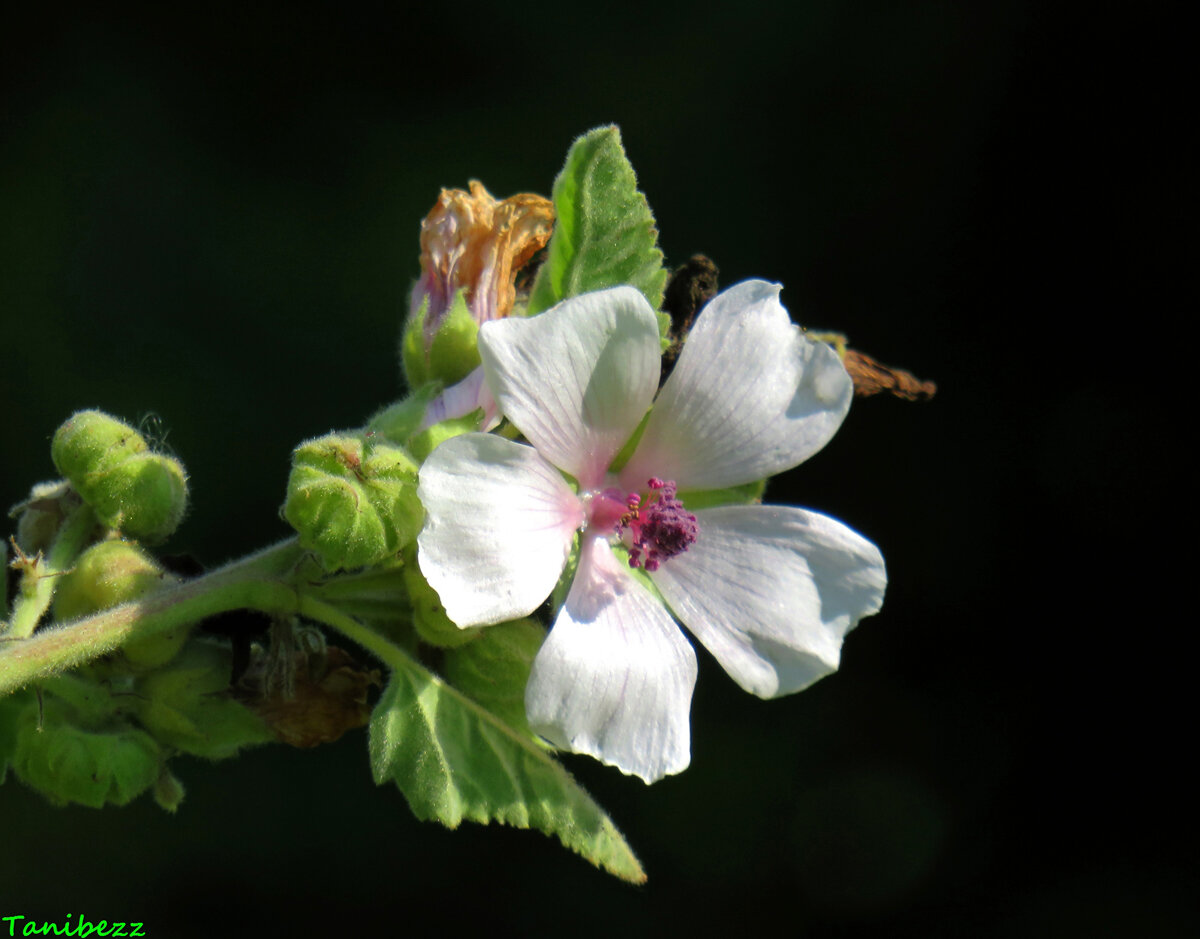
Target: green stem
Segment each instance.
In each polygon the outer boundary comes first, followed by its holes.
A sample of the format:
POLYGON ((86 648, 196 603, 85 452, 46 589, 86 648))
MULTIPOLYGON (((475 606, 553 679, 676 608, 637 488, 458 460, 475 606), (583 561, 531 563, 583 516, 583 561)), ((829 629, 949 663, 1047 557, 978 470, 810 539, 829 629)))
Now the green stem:
POLYGON ((411 663, 405 654, 393 643, 362 624, 336 607, 310 596, 301 595, 297 612, 302 616, 330 626, 357 643, 392 668, 410 667, 411 663))
POLYGON ((232 577, 243 579, 249 577, 263 578, 282 577, 291 573, 305 552, 296 537, 292 537, 227 564, 204 575, 203 580, 213 580, 232 577))
MULTIPOLYGON (((228 568, 198 579, 63 625, 41 630, 28 639, 3 643, 0 647, 0 694, 11 692, 36 679, 82 664, 117 648, 134 635, 141 637, 234 609, 253 609, 285 615, 297 612, 298 598, 294 588, 280 580, 232 577, 234 568, 228 568)), ((257 574, 252 564, 246 570, 257 574)))
MULTIPOLYGON (((252 609, 285 616, 300 613, 336 628, 390 664, 398 653, 396 647, 335 606, 304 593, 329 588, 331 584, 295 585, 290 581, 304 552, 293 538, 195 579, 69 623, 47 627, 26 638, 0 643, 0 694, 9 693, 33 681, 88 662, 118 648, 135 635, 139 638, 234 609, 252 609)), ((331 590, 345 606, 381 607, 389 601, 406 610, 408 605, 397 589, 399 582, 396 571, 383 574, 350 575, 347 584, 331 590)))
POLYGON ((62 525, 44 560, 35 561, 32 569, 26 571, 23 577, 21 591, 14 600, 13 614, 3 638, 15 640, 24 639, 32 635, 39 621, 50 605, 59 576, 70 569, 86 543, 97 522, 94 511, 87 504, 81 504, 70 513, 62 525), (25 588, 26 578, 35 578, 31 589, 25 588))

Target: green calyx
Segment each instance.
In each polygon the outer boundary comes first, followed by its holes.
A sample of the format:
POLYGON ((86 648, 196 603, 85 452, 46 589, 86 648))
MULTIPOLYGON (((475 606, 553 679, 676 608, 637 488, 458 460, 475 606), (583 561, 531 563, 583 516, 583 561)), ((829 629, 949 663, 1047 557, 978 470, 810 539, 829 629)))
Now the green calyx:
POLYGON ((441 386, 435 383, 424 385, 414 392, 376 413, 369 422, 366 429, 368 433, 382 435, 388 442, 407 447, 411 437, 418 433, 425 416, 429 403, 435 399, 441 390, 441 386))
POLYGON ((437 593, 429 584, 420 570, 414 552, 409 552, 403 571, 404 580, 412 605, 412 621, 420 639, 434 646, 451 649, 463 646, 479 638, 486 630, 474 628, 464 629, 459 627, 448 617, 437 593))
POLYGON ((408 447, 414 458, 423 463, 437 446, 446 440, 459 435, 479 431, 485 413, 481 407, 465 415, 455 418, 448 418, 414 434, 409 441, 408 447))
POLYGON ((72 416, 57 431, 52 441, 51 454, 55 464, 83 500, 92 507, 102 524, 149 543, 158 543, 166 539, 179 525, 187 505, 187 478, 182 464, 174 458, 151 451, 145 439, 132 427, 99 411, 83 411, 72 416))
POLYGON ((405 376, 410 387, 416 388, 434 381, 450 385, 463 379, 480 364, 477 342, 479 325, 471 313, 465 298, 465 291, 456 291, 448 311, 443 313, 431 340, 428 336, 429 298, 424 298, 419 309, 409 318, 401 343, 401 355, 405 376))
POLYGON ((301 545, 314 552, 327 571, 367 567, 396 555, 416 538, 425 517, 417 493, 417 464, 403 448, 371 436, 329 435, 306 442, 295 450, 283 515, 298 533, 301 545))

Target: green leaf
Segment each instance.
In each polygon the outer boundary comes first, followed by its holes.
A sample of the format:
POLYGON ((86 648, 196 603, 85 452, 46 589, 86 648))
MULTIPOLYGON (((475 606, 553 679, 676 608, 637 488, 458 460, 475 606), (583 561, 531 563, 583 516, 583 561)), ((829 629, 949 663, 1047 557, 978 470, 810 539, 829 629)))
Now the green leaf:
POLYGON ((479 628, 475 641, 456 648, 447 649, 443 657, 443 674, 451 684, 488 710, 514 730, 532 735, 525 712, 525 691, 533 662, 546 636, 546 628, 533 619, 527 618, 479 628))
POLYGON ((18 720, 22 712, 33 703, 32 694, 26 691, 21 691, 0 697, 0 785, 4 782, 8 765, 13 758, 17 747, 18 720))
POLYGON ((232 659, 230 651, 221 644, 194 638, 171 664, 139 677, 133 698, 138 720, 159 742, 189 754, 216 760, 232 757, 243 747, 273 741, 274 737, 262 719, 228 694, 232 659))
POLYGON ((614 125, 593 130, 576 140, 554 185, 553 197, 557 218, 547 257, 536 279, 528 307, 528 315, 538 313, 569 297, 627 283, 640 289, 654 310, 660 307, 667 277, 652 215, 644 195, 638 191, 635 173, 623 150, 619 131, 614 125))
POLYGON ((737 486, 714 490, 690 490, 679 494, 678 497, 688 509, 693 510, 732 504, 749 504, 762 502, 766 487, 766 479, 751 482, 737 486))
POLYGON ((391 780, 400 788, 417 818, 438 821, 453 829, 465 819, 483 824, 498 822, 520 828, 535 828, 557 837, 563 845, 620 878, 635 883, 645 882, 646 876, 628 844, 607 815, 558 762, 533 739, 520 733, 394 648, 385 658, 393 668, 391 679, 372 716, 369 745, 376 784, 391 780))
POLYGON ((47 696, 41 725, 36 707, 27 709, 20 715, 16 749, 12 759, 12 767, 18 777, 56 804, 76 803, 96 808, 109 804, 124 805, 151 786, 159 775, 162 758, 159 747, 150 735, 127 725, 117 724, 106 730, 90 731, 72 725, 69 705, 47 696))

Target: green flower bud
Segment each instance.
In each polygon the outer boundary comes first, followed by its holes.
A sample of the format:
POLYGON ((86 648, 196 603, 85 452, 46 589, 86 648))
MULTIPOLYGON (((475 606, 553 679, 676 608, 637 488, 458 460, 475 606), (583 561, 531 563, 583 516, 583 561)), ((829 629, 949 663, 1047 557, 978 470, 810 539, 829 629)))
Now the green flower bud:
POLYGON ((533 660, 544 640, 547 631, 542 625, 530 619, 522 619, 483 628, 479 639, 461 648, 447 650, 444 659, 445 677, 456 687, 515 729, 529 732, 525 711, 525 690, 533 660))
POLYGON ((34 484, 27 499, 10 509, 10 515, 18 518, 16 538, 18 546, 29 556, 48 551, 61 526, 73 509, 80 504, 80 498, 67 480, 55 480, 34 484))
POLYGON ((172 814, 177 811, 185 796, 185 788, 179 779, 164 766, 155 783, 153 793, 155 801, 160 807, 172 814))
POLYGON ((144 438, 133 428, 99 411, 84 411, 74 415, 58 429, 52 442, 51 453, 55 464, 83 499, 92 507, 103 524, 150 543, 162 542, 177 528, 186 508, 187 494, 186 475, 180 462, 172 457, 151 452, 144 438))
MULTIPOLYGON (((88 615, 146 595, 178 581, 176 577, 164 571, 154 558, 133 543, 113 540, 93 545, 80 556, 72 570, 61 578, 55 596, 53 611, 56 619, 65 621, 88 615)), ((130 639, 121 649, 128 663, 140 668, 153 668, 169 662, 183 645, 190 631, 190 625, 181 625, 144 637, 130 639)))
POLYGON ((134 543, 118 540, 110 540, 93 545, 82 553, 71 570, 59 579, 53 609, 56 620, 69 620, 88 615, 140 597, 176 580, 161 567, 154 558, 134 543))
POLYGON ((160 773, 162 757, 159 747, 149 734, 129 726, 118 725, 96 730, 83 729, 72 723, 71 707, 58 699, 47 696, 40 714, 36 705, 26 708, 20 716, 12 767, 17 776, 57 804, 76 803, 96 808, 109 804, 124 805, 154 784, 160 773))
POLYGON ((193 639, 170 665, 140 676, 135 685, 135 713, 142 725, 161 742, 183 752, 212 759, 221 759, 234 755, 241 747, 271 741, 272 734, 263 721, 229 693, 232 657, 227 646, 193 639))
POLYGON ((328 571, 373 565, 396 554, 415 539, 425 516, 417 494, 417 465, 403 448, 370 438, 330 435, 304 443, 295 450, 283 515, 299 534, 301 545, 315 553, 328 571))

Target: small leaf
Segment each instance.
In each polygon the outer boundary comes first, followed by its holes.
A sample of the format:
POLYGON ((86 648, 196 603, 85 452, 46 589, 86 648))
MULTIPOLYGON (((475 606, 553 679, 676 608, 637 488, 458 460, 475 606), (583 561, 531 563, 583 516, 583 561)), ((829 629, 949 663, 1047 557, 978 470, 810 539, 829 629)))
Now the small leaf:
POLYGON ((20 716, 16 750, 12 758, 12 767, 18 777, 56 804, 76 803, 96 808, 109 804, 124 805, 151 786, 159 775, 162 757, 159 747, 149 734, 126 725, 115 725, 109 730, 86 730, 71 724, 70 707, 56 699, 47 696, 42 725, 36 708, 26 709, 20 716))
POLYGON ((641 866, 613 822, 558 762, 532 739, 517 733, 489 712, 395 649, 386 661, 394 668, 388 686, 374 712, 369 733, 373 774, 378 785, 391 780, 401 789, 418 819, 438 821, 453 829, 465 819, 483 824, 494 821, 520 828, 536 828, 558 837, 563 845, 624 880, 640 884, 646 878, 641 866))
POLYGON ((538 273, 527 310, 530 316, 578 294, 623 284, 637 286, 655 311, 660 307, 667 277, 652 215, 644 195, 637 190, 636 176, 623 150, 619 131, 614 125, 593 130, 576 140, 554 185, 553 197, 557 218, 546 261, 538 273))

